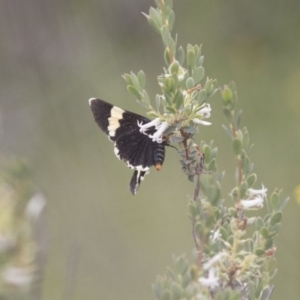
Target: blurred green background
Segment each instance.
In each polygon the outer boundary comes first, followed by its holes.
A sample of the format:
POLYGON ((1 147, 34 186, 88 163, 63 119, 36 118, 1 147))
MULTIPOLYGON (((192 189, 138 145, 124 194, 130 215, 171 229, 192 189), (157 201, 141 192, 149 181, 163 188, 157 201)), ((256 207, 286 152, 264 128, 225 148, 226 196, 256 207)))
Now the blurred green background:
MULTIPOLYGON (((152 98, 159 91, 155 77, 163 72, 163 49, 160 37, 154 33, 141 13, 148 11, 153 2, 149 0, 80 1, 2 0, 0 4, 1 64, 0 73, 1 155, 21 155, 29 158, 36 172, 36 183, 48 198, 49 252, 44 284, 44 300, 119 299, 155 299, 150 288, 155 276, 164 272, 167 265, 171 265, 171 254, 191 253, 193 246, 190 223, 187 216, 186 205, 194 187, 181 172, 177 154, 173 149, 167 149, 167 157, 163 170, 159 173, 154 170, 147 177, 136 196, 132 196, 127 188, 132 172, 115 158, 112 145, 95 124, 87 100, 91 97, 99 97, 126 109, 145 114, 143 110, 126 91, 126 85, 120 75, 126 72, 144 70, 147 77, 147 89, 152 98)), ((277 255, 279 272, 274 281, 275 289, 272 299, 298 299, 300 292, 300 233, 300 207, 292 194, 299 183, 300 123, 300 2, 296 0, 280 1, 208 0, 174 0, 174 9, 176 16, 175 32, 179 34, 179 45, 203 43, 204 65, 207 75, 218 79, 219 86, 234 80, 239 91, 239 105, 243 110, 243 124, 248 127, 254 146, 251 156, 259 179, 256 188, 262 183, 271 191, 276 187, 284 189, 283 196, 292 196, 291 202, 285 211, 282 227, 277 243, 277 255)), ((218 169, 227 171, 222 195, 226 198, 233 184, 234 173, 231 146, 220 125, 224 120, 222 116, 220 94, 211 98, 213 126, 203 128, 197 139, 214 140, 219 149, 218 169)))

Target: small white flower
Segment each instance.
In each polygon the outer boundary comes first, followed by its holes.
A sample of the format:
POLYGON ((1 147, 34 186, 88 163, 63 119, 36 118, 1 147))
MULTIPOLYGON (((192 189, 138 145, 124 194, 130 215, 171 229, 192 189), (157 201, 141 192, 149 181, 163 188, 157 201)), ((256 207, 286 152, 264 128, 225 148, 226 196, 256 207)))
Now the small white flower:
POLYGON ((158 117, 150 122, 145 124, 138 122, 138 126, 140 127, 140 132, 144 134, 149 136, 154 142, 162 143, 163 140, 162 135, 165 130, 169 127, 169 124, 166 122, 161 122, 161 121, 158 117), (151 127, 155 127, 156 131, 153 135, 147 134, 146 131, 151 127))
POLYGON ((263 206, 264 200, 262 196, 260 195, 253 199, 241 200, 241 204, 244 209, 251 209, 262 208, 263 206))
POLYGON ((204 107, 200 109, 197 113, 197 115, 199 115, 205 118, 209 118, 211 114, 211 108, 209 104, 207 103, 206 103, 202 106, 204 107))
POLYGON ((178 80, 181 81, 184 79, 185 75, 184 74, 180 74, 179 76, 178 74, 178 80))
POLYGON ((204 125, 204 126, 208 126, 212 124, 211 122, 204 121, 197 118, 194 118, 193 121, 194 123, 204 125))
POLYGON ((208 273, 208 277, 200 277, 198 281, 199 281, 200 284, 209 288, 214 289, 218 287, 219 285, 219 277, 215 275, 215 269, 213 268, 211 268, 208 273))
POLYGON ((267 194, 267 187, 266 189, 262 183, 262 188, 260 189, 253 189, 251 188, 247 190, 247 191, 249 195, 249 197, 258 196, 259 194, 262 198, 266 198, 267 194))
POLYGON ((216 262, 220 261, 220 260, 224 255, 224 253, 220 252, 222 253, 219 253, 214 256, 207 262, 203 265, 203 269, 206 270, 210 269, 216 262))
POLYGON ((32 283, 33 279, 33 275, 32 274, 29 270, 24 268, 16 267, 11 266, 11 267, 6 268, 2 273, 2 276, 5 282, 16 286, 23 287, 27 286, 32 283))
POLYGON ((202 107, 197 113, 197 116, 201 117, 199 118, 194 118, 193 121, 194 123, 203 125, 207 126, 212 124, 212 123, 202 120, 204 118, 209 118, 211 114, 211 108, 209 104, 205 103, 202 107))
POLYGON ((218 228, 213 234, 212 241, 214 241, 220 238, 221 236, 220 231, 218 228))
POLYGON ((163 140, 162 135, 164 132, 169 126, 170 125, 166 122, 161 123, 159 126, 156 127, 157 131, 152 135, 149 135, 150 139, 151 137, 154 142, 162 143, 163 140))
POLYGON ((140 128, 140 132, 144 134, 146 134, 145 131, 147 131, 150 127, 155 126, 153 127, 157 128, 157 126, 161 124, 161 120, 158 118, 157 118, 153 120, 152 121, 145 124, 144 124, 141 122, 137 121, 137 123, 140 128))
POLYGON ((25 212, 26 215, 28 219, 35 220, 37 219, 43 210, 46 204, 46 200, 42 194, 38 193, 37 193, 30 199, 26 207, 25 212))

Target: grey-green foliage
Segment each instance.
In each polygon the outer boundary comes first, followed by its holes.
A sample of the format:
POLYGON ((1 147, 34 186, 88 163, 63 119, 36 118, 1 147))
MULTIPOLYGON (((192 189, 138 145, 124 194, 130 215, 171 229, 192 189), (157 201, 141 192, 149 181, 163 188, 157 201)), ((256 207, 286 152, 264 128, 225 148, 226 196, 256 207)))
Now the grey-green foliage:
MULTIPOLYGON (((232 206, 226 206, 221 195, 221 185, 225 172, 218 171, 217 162, 218 149, 211 143, 202 142, 198 146, 193 139, 199 125, 210 125, 205 119, 210 117, 211 108, 205 101, 216 92, 215 80, 207 78, 203 81, 205 73, 203 66, 204 57, 201 53, 201 46, 188 44, 185 49, 178 45, 177 36, 173 37, 171 33, 175 20, 172 0, 155 0, 156 8, 151 7, 148 15, 144 14, 152 28, 161 36, 164 47, 164 58, 166 66, 162 75, 158 76, 158 83, 162 92, 155 97, 155 106, 153 106, 145 89, 146 78, 144 72, 124 74, 128 91, 136 98, 137 102, 148 110, 147 115, 154 120, 149 123, 157 129, 156 133, 149 137, 158 142, 163 142, 167 137, 171 143, 180 144, 178 152, 183 173, 192 181, 196 182, 194 197, 188 202, 188 210, 192 225, 193 238, 195 243, 195 258, 192 264, 184 256, 174 257, 174 268, 168 269, 165 275, 158 277, 153 286, 156 298, 160 300, 201 300, 208 299, 229 300, 240 299, 269 300, 274 287, 269 284, 277 271, 275 257, 276 250, 275 239, 279 231, 282 218, 282 210, 289 200, 281 201, 280 191, 276 190, 267 198, 267 188, 253 189, 254 184, 258 181, 249 155, 252 145, 247 127, 241 128, 242 111, 236 112, 237 97, 234 85, 226 86, 221 90, 224 116, 228 124, 222 126, 232 145, 232 149, 235 160, 235 184, 230 193, 232 206), (264 217, 249 215, 248 211, 261 209, 265 203, 268 211, 264 217)), ((147 134, 147 127, 140 123, 141 131, 147 134)))
POLYGON ((181 159, 182 169, 192 182, 195 176, 200 170, 199 165, 202 158, 201 151, 191 138, 199 131, 197 129, 199 125, 210 125, 210 123, 204 120, 210 116, 210 105, 205 101, 217 91, 215 87, 215 80, 208 78, 205 79, 205 71, 203 67, 204 56, 201 53, 201 45, 194 45, 188 44, 186 49, 178 45, 177 36, 174 38, 171 33, 175 20, 175 15, 172 9, 173 5, 173 0, 166 1, 155 1, 157 8, 151 7, 148 15, 144 14, 152 28, 161 36, 165 48, 164 53, 164 58, 166 65, 163 69, 163 74, 158 76, 158 83, 161 89, 161 93, 156 95, 155 100, 155 106, 152 106, 148 94, 145 89, 146 76, 144 72, 140 71, 136 74, 132 73, 122 75, 126 82, 128 91, 134 96, 139 104, 148 110, 147 115, 156 120, 155 126, 159 127, 162 123, 164 136, 172 133, 169 137, 171 143, 178 143, 182 146, 179 152, 181 159))
POLYGON ((40 299, 40 293, 42 281, 46 251, 45 229, 44 216, 45 199, 41 194, 36 193, 32 179, 32 172, 27 162, 23 159, 11 159, 4 163, 2 158, 0 170, 0 238, 1 242, 0 253, 0 299, 40 299))

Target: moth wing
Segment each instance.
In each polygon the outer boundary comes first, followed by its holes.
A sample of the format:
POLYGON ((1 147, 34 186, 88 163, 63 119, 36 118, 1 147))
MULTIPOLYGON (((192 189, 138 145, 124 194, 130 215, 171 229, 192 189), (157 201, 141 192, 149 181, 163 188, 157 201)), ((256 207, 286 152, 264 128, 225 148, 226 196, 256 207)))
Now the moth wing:
MULTIPOLYGON (((110 140, 114 142, 114 151, 117 157, 126 163, 128 167, 135 170, 130 182, 130 189, 133 195, 135 194, 141 182, 148 173, 149 168, 154 164, 154 149, 158 143, 152 141, 147 135, 140 132, 138 124, 144 124, 150 122, 150 120, 142 116, 122 109, 102 100, 94 98, 91 98, 89 101, 95 120, 98 125, 108 136, 110 140)), ((155 131, 155 127, 151 127, 147 130, 147 134, 151 134, 155 131)))

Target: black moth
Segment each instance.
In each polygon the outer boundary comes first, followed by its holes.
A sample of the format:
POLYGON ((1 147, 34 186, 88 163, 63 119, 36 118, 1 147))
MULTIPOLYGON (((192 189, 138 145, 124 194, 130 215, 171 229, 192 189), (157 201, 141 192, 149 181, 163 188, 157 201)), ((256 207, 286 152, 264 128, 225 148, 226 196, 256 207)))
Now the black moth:
MULTIPOLYGON (((96 122, 99 126, 107 135, 110 141, 114 142, 114 152, 119 159, 125 162, 129 168, 134 170, 134 172, 129 185, 131 193, 134 195, 137 191, 141 182, 149 172, 149 168, 154 165, 157 170, 160 170, 164 161, 165 153, 165 148, 166 142, 159 143, 154 141, 147 135, 141 133, 138 124, 145 124, 151 121, 143 116, 122 109, 104 101, 96 98, 91 98, 89 102, 96 122)), ((147 134, 152 134, 156 131, 155 127, 151 127, 147 130, 147 134)))

